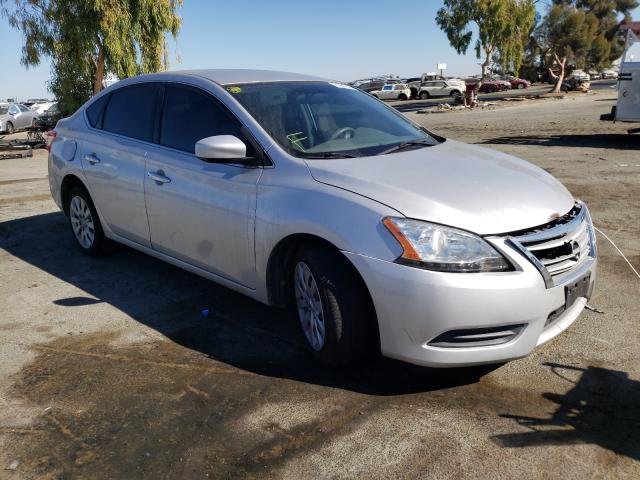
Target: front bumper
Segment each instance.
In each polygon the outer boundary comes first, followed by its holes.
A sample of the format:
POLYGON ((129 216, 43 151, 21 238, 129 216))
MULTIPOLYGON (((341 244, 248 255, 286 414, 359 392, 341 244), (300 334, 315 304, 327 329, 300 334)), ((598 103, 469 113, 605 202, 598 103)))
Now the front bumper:
POLYGON ((359 271, 369 290, 377 313, 382 354, 414 364, 435 367, 451 367, 503 362, 526 356, 537 346, 558 335, 576 320, 586 304, 595 284, 597 259, 589 258, 573 271, 562 276, 562 282, 548 289, 539 270, 505 240, 492 242, 516 267, 517 271, 494 273, 448 273, 425 270, 348 252, 343 252, 359 271), (449 348, 429 345, 436 337, 453 330, 466 330, 525 325, 516 336, 505 343, 494 345, 449 348), (565 286, 590 273, 588 292, 559 314, 565 304, 565 286))

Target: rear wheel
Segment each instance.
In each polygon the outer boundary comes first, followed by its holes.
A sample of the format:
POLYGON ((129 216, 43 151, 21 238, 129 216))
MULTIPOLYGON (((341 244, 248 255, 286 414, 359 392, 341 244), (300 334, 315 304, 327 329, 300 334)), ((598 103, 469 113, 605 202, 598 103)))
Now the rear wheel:
POLYGON ((13 134, 15 131, 15 129, 12 123, 11 122, 7 122, 6 126, 6 130, 8 134, 13 134))
POLYGON ((86 254, 90 256, 100 256, 108 251, 109 241, 105 236, 95 207, 87 191, 81 187, 77 186, 72 188, 68 196, 68 213, 69 223, 79 248, 86 254))
POLYGON ((326 248, 311 246, 299 249, 294 258, 291 270, 295 308, 307 345, 314 356, 324 363, 331 365, 338 365, 347 363, 363 356, 369 341, 368 321, 372 312, 369 296, 361 280, 341 255, 326 248))
POLYGON ((420 93, 419 97, 424 100, 429 99, 430 95, 427 91, 424 91, 420 93))
POLYGON ((460 91, 456 90, 452 90, 450 94, 452 97, 457 98, 461 96, 462 95, 460 91))
POLYGON ((524 84, 522 83, 518 83, 517 86, 518 89, 524 89, 524 84))
POLYGON ((494 86, 490 86, 488 89, 489 93, 495 93, 496 91, 496 87, 494 86))
POLYGON ((406 95, 403 93, 401 94, 400 94, 398 98, 400 98, 398 99, 404 101, 408 99, 406 95))

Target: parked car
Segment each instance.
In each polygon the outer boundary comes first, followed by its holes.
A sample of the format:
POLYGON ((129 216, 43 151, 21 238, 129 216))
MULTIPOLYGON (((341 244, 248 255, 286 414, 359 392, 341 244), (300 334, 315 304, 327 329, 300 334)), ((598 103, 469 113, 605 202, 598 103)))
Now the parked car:
POLYGON ((378 90, 379 90, 387 83, 383 80, 371 80, 373 81, 364 82, 357 85, 356 84, 356 88, 368 93, 378 90))
POLYGON ((597 80, 602 78, 602 77, 601 73, 595 70, 590 70, 588 73, 590 80, 597 80))
POLYGON ((570 78, 574 78, 578 81, 590 81, 591 79, 589 74, 583 70, 580 69, 576 69, 571 72, 570 78))
POLYGON ((28 108, 22 104, 14 103, 6 104, 7 112, 0 116, 0 131, 12 134, 14 131, 29 128, 35 126, 36 114, 28 108))
POLYGON ((510 82, 511 88, 516 89, 525 89, 530 87, 531 83, 527 80, 520 78, 511 76, 506 79, 510 82))
POLYGON ((49 108, 36 119, 36 128, 43 130, 49 129, 53 128, 61 117, 61 113, 58 107, 58 103, 53 103, 49 108))
POLYGON ((509 80, 501 78, 497 77, 499 78, 493 78, 489 80, 496 82, 500 87, 499 89, 502 91, 506 91, 511 89, 512 87, 511 83, 509 80))
MULTIPOLYGON (((487 79, 482 81, 478 90, 481 93, 493 93, 502 91, 506 90, 506 86, 502 83, 498 82, 494 80, 487 79)), ((471 88, 476 88, 477 84, 480 83, 480 79, 476 78, 469 78, 465 80, 467 90, 471 88)))
POLYGON ((40 102, 32 104, 30 108, 34 113, 35 111, 36 116, 40 116, 52 106, 57 102, 52 102, 46 101, 48 102, 40 102))
POLYGON ((466 85, 462 82, 447 80, 434 80, 422 82, 419 90, 418 97, 421 99, 427 99, 433 97, 445 97, 443 96, 460 97, 466 92, 466 85))
POLYGON ((380 99, 385 100, 407 100, 411 97, 411 92, 407 85, 402 83, 397 84, 384 85, 381 90, 378 90, 371 92, 372 95, 380 99))
MULTIPOLYGON (((430 73, 426 73, 418 78, 416 77, 410 78, 405 81, 411 92, 410 98, 420 98, 423 85, 432 89, 434 85, 432 82, 445 82, 447 86, 444 88, 450 87, 449 92, 445 95, 450 95, 453 91, 455 96, 459 96, 459 93, 463 93, 467 90, 463 80, 455 78, 445 78, 439 75, 430 73)), ((431 94, 431 90, 426 90, 429 95, 431 94)), ((425 94, 422 98, 428 98, 425 94)), ((433 96, 444 96, 442 95, 431 95, 433 96)))
POLYGON ((539 167, 501 152, 440 137, 415 124, 394 109, 349 86, 306 75, 254 70, 204 70, 185 72, 165 72, 126 79, 102 91, 70 117, 59 121, 50 138, 49 181, 53 198, 68 218, 70 229, 80 250, 91 256, 105 253, 110 241, 119 242, 207 278, 269 305, 289 307, 298 317, 307 346, 316 357, 332 365, 350 361, 379 346, 384 355, 420 365, 455 366, 501 362, 522 357, 568 328, 578 318, 593 290, 597 264, 595 238, 586 204, 575 200, 561 183, 539 167))
POLYGON ((617 79, 618 77, 618 71, 614 69, 608 69, 603 71, 601 75, 603 79, 617 79))

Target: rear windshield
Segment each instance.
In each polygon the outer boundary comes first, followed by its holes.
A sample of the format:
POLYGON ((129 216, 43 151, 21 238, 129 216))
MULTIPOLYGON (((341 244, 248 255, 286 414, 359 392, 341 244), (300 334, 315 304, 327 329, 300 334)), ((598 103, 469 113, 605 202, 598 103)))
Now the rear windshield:
POLYGON ((427 131, 409 121, 399 113, 362 91, 341 84, 326 82, 270 82, 226 86, 229 93, 241 103, 245 108, 279 145, 291 154, 303 158, 334 157, 342 153, 346 156, 368 156, 380 154, 395 146, 409 142, 424 142, 425 146, 439 143, 427 131))

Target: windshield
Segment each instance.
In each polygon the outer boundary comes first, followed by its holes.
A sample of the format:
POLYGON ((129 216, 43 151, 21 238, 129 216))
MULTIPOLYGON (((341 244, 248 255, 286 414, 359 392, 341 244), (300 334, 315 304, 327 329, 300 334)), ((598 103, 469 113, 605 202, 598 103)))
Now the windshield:
POLYGON ((411 149, 438 144, 437 140, 420 127, 415 126, 394 110, 363 92, 345 85, 326 82, 274 82, 226 86, 228 90, 272 137, 281 147, 294 156, 305 158, 315 158, 347 156, 367 156, 385 153, 393 147, 410 142, 411 149))

